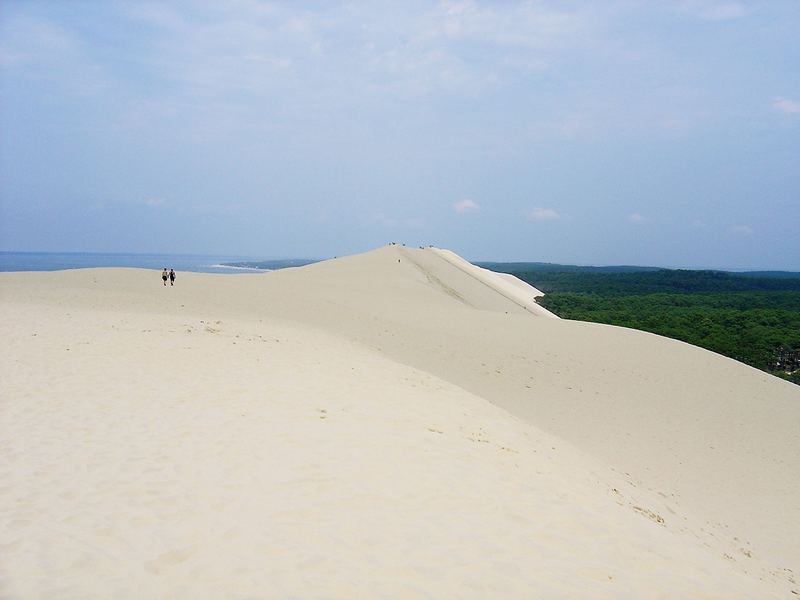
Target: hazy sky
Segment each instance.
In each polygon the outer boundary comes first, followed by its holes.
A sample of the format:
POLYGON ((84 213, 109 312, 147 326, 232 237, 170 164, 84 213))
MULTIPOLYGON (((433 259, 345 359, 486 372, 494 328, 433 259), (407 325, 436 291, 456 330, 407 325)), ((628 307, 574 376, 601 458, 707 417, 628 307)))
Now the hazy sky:
POLYGON ((800 268, 800 1, 651 0, 492 2, 260 2, 255 0, 148 2, 3 0, 0 9, 0 250, 223 253, 273 257, 325 257, 362 251, 391 241, 447 247, 470 259, 733 268, 800 268))

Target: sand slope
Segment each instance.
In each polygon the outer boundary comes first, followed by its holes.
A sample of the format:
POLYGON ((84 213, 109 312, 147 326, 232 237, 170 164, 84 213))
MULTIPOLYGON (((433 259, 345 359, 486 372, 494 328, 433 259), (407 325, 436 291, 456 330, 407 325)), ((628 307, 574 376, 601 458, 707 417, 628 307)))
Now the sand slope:
POLYGON ((180 274, 176 288, 163 288, 156 272, 131 269, 98 269, 51 273, 0 274, 3 345, 0 384, 0 596, 14 598, 287 598, 442 598, 791 598, 800 564, 800 395, 796 387, 709 352, 639 332, 537 316, 491 276, 479 277, 436 251, 390 246, 366 254, 252 277, 180 274))

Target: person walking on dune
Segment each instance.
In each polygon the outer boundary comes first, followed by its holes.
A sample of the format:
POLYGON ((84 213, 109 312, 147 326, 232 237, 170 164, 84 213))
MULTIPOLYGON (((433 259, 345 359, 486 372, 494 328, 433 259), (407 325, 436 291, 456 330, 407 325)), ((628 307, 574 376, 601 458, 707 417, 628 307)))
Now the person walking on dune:
POLYGON ((175 282, 176 275, 173 269, 170 269, 169 275, 170 283, 171 286, 174 285, 174 280, 175 282))
POLYGON ((166 268, 164 268, 162 272, 162 277, 163 285, 166 286, 166 284, 168 277, 168 273, 166 268))

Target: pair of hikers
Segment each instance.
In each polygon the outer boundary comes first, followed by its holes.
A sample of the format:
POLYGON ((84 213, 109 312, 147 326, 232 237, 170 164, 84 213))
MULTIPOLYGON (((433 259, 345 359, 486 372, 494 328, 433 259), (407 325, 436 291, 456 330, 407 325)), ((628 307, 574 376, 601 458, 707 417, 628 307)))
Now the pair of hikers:
POLYGON ((169 269, 169 273, 165 267, 162 272, 162 277, 163 285, 166 286, 167 284, 167 279, 171 280, 170 281, 170 285, 174 285, 174 280, 175 282, 176 275, 173 269, 169 269))

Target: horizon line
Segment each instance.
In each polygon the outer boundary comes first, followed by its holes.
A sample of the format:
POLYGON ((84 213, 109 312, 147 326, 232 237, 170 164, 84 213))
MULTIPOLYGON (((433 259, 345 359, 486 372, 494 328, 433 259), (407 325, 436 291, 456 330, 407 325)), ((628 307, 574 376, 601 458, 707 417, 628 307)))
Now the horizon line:
MULTIPOLYGON (((730 272, 734 273, 759 272, 767 272, 800 273, 800 266, 792 268, 776 267, 725 267, 646 264, 626 263, 607 263, 603 264, 578 262, 574 263, 540 260, 527 260, 467 259, 473 263, 520 264, 537 264, 587 268, 631 268, 730 272)), ((267 257, 254 255, 229 253, 162 252, 80 251, 8 250, 0 250, 0 254, 25 254, 70 255, 105 255, 168 256, 205 257, 219 258, 225 256, 240 259, 251 259, 255 261, 305 260, 320 262, 350 255, 342 254, 326 257, 303 257, 295 256, 267 257)), ((356 252, 352 254, 359 254, 363 252, 356 252)))

